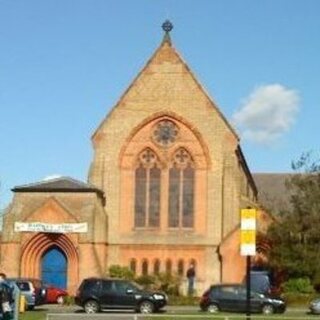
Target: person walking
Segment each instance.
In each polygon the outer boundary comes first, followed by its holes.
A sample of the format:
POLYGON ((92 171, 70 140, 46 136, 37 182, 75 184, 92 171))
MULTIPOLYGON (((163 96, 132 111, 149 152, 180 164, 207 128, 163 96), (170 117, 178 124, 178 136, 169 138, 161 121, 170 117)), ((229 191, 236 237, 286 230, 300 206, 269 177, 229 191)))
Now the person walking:
POLYGON ((194 287, 195 279, 196 275, 195 268, 194 264, 192 263, 188 269, 186 275, 188 282, 188 295, 191 296, 194 294, 194 287))
POLYGON ((12 293, 11 289, 9 285, 6 281, 6 276, 4 273, 0 273, 0 319, 5 320, 9 320, 13 318, 12 315, 12 309, 10 304, 12 303, 12 293))

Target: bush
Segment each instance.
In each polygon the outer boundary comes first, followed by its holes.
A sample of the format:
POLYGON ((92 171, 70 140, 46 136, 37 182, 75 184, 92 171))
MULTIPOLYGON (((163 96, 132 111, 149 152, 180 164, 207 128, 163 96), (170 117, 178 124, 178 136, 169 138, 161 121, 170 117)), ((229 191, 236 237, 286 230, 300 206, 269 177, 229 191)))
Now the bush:
POLYGON ((306 278, 298 278, 290 279, 286 282, 283 285, 283 289, 284 293, 299 293, 306 294, 313 293, 314 291, 313 285, 311 283, 310 279, 305 277, 306 278))
POLYGON ((134 273, 127 267, 123 267, 119 265, 113 265, 109 267, 108 274, 111 278, 117 278, 129 280, 133 280, 134 278, 134 273))
POLYGON ((75 305, 75 298, 72 296, 65 296, 64 299, 63 304, 68 306, 73 305, 75 305))
POLYGON ((190 306, 190 305, 194 306, 198 306, 199 304, 199 299, 198 297, 188 296, 177 296, 175 295, 171 296, 170 294, 168 302, 169 305, 190 306))
POLYGON ((180 293, 179 290, 181 282, 181 278, 176 275, 171 274, 167 273, 161 273, 156 276, 158 289, 164 292, 169 295, 179 296, 180 293))
POLYGON ((289 306, 301 306, 305 307, 307 305, 314 299, 319 297, 319 295, 314 294, 296 293, 286 293, 282 295, 282 296, 289 306))
POLYGON ((145 288, 145 289, 156 288, 155 282, 156 284, 156 278, 154 276, 148 275, 143 275, 136 278, 135 281, 136 282, 145 288))

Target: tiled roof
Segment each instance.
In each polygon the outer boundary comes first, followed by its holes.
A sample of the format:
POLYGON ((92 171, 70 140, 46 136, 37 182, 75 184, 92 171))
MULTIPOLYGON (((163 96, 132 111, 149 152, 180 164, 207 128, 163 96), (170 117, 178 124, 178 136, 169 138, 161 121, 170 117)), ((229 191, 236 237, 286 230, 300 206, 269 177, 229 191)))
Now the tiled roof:
POLYGON ((260 204, 262 204, 264 208, 271 211, 271 213, 278 213, 286 209, 290 208, 290 198, 291 194, 286 185, 286 180, 291 178, 293 174, 287 173, 253 173, 252 175, 258 190, 258 197, 260 204))
POLYGON ((12 190, 14 192, 93 192, 98 193, 102 195, 104 192, 93 185, 68 177, 60 177, 58 178, 52 179, 24 185, 14 187, 12 190))

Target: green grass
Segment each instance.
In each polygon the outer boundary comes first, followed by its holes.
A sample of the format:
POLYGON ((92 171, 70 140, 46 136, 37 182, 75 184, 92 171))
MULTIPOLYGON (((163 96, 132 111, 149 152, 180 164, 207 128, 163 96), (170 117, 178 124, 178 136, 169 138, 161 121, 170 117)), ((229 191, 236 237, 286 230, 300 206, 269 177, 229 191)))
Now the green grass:
POLYGON ((42 311, 30 311, 23 313, 19 315, 19 320, 45 320, 46 318, 46 312, 42 311))
MULTIPOLYGON (((207 319, 216 320, 225 320, 227 316, 229 320, 245 320, 246 318, 245 314, 229 313, 219 313, 215 315, 211 315, 207 313, 199 312, 194 312, 182 313, 172 313, 167 316, 164 314, 158 317, 156 315, 152 317, 142 317, 137 319, 142 320, 203 320, 207 319)), ((277 314, 269 316, 257 315, 252 315, 250 320, 277 320, 281 319, 286 320, 295 319, 308 320, 306 319, 316 320, 320 320, 320 316, 307 314, 305 311, 290 311, 283 314, 277 314)), ((20 314, 19 320, 46 320, 47 311, 30 311, 20 314)), ((110 313, 106 313, 106 319, 112 315, 110 313)))

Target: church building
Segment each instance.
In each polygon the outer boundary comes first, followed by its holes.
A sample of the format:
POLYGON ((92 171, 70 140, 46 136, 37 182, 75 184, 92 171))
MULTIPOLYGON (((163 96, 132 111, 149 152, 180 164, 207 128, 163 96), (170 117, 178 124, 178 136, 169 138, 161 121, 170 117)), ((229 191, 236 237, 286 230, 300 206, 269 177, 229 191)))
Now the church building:
MULTIPOLYGON (((170 37, 171 25, 168 21, 163 25, 164 37, 160 45, 93 134, 92 139, 94 154, 86 183, 67 177, 13 187, 14 196, 4 218, 0 252, 0 270, 12 277, 36 277, 68 289, 73 294, 83 278, 94 276, 105 276, 109 267, 116 264, 130 267, 137 275, 164 272, 179 274, 185 280, 186 269, 192 262, 196 269, 196 287, 198 295, 212 283, 241 281, 245 271, 245 258, 240 256, 240 208, 257 207, 257 189, 239 144, 239 137, 216 104, 202 86, 174 46, 170 37)), ((260 211, 261 222, 267 217, 260 211)))

